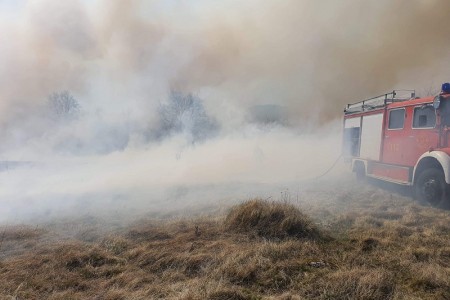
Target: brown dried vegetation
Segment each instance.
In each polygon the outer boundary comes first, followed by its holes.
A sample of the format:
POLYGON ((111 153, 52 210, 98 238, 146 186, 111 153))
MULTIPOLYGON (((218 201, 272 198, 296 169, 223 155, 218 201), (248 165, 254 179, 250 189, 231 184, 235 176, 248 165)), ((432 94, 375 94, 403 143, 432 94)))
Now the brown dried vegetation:
POLYGON ((319 232, 312 223, 307 216, 302 213, 293 204, 274 202, 269 202, 256 199, 242 204, 231 210, 225 220, 225 227, 230 231, 245 233, 253 233, 258 236, 271 239, 302 238, 319 238, 319 232))
POLYGON ((171 221, 144 221, 107 235, 98 234, 97 240, 70 239, 65 241, 43 242, 50 232, 26 227, 0 228, 3 237, 0 252, 5 250, 4 246, 13 241, 17 242, 16 252, 3 255, 0 261, 0 299, 212 299, 216 300, 235 299, 450 299, 450 212, 421 206, 411 200, 372 188, 366 188, 357 194, 339 194, 332 202, 308 206, 308 217, 297 209, 305 203, 291 204, 252 200, 235 207, 224 217, 171 221), (344 211, 341 203, 351 203, 344 211), (34 244, 31 248, 25 246, 27 242, 34 244))

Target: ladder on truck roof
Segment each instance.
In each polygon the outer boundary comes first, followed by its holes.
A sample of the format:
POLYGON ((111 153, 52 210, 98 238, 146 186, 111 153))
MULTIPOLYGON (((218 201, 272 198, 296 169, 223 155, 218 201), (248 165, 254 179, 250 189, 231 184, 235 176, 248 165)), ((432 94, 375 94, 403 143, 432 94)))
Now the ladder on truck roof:
POLYGON ((344 111, 345 115, 363 112, 381 108, 385 107, 387 104, 397 102, 407 101, 415 98, 415 90, 394 90, 394 91, 371 98, 363 100, 358 102, 352 103, 347 105, 344 111))

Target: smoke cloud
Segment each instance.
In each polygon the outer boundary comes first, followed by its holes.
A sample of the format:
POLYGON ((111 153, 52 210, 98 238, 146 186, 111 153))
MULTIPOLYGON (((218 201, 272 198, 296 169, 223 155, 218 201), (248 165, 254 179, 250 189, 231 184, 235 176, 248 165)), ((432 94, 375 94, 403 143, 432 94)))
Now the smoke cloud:
MULTIPOLYGON (((171 191, 198 186, 225 186, 236 183, 281 185, 298 181, 327 166, 339 155, 340 117, 345 104, 398 88, 416 88, 419 94, 439 88, 440 83, 450 81, 450 4, 447 0, 315 1, 290 0, 279 2, 266 0, 184 1, 30 0, 26 1, 2 1, 0 8, 0 161, 33 161, 33 168, 20 168, 0 173, 0 201, 5 202, 3 218, 10 220, 16 211, 25 211, 29 200, 44 212, 64 202, 73 205, 106 199, 122 202, 134 199, 154 205, 172 195, 171 191), (49 116, 49 95, 67 90, 79 103, 80 111, 76 119, 56 121, 49 116), (175 114, 179 130, 161 130, 161 108, 170 104, 172 91, 196 99, 197 110, 188 109, 175 114), (201 139, 195 139, 202 123, 191 118, 199 115, 216 127, 201 139)), ((247 194, 245 188, 232 193, 224 187, 223 198, 247 194)), ((205 198, 215 197, 210 192, 205 198)))

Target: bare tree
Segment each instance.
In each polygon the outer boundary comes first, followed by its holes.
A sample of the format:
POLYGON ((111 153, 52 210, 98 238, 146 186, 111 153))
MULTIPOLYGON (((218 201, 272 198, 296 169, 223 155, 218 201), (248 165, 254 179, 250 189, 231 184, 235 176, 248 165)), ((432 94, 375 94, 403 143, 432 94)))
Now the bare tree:
POLYGON ((205 139, 217 133, 219 127, 217 121, 208 115, 200 98, 190 93, 186 94, 172 90, 169 94, 167 102, 160 104, 159 113, 161 119, 161 123, 157 135, 158 137, 162 137, 172 133, 184 132, 192 135, 192 142, 205 139))
POLYGON ((48 97, 48 106, 51 113, 52 117, 58 120, 71 120, 77 118, 80 112, 81 107, 76 99, 67 91, 60 92, 56 92, 52 94, 48 97))
POLYGON ((438 88, 433 84, 432 83, 429 87, 425 88, 422 89, 422 96, 425 97, 430 96, 434 96, 440 93, 440 89, 438 88))
POLYGON ((274 104, 269 104, 265 105, 257 105, 250 107, 248 113, 247 118, 249 122, 261 125, 273 125, 275 124, 287 126, 289 123, 288 117, 288 113, 286 108, 280 105, 274 104))

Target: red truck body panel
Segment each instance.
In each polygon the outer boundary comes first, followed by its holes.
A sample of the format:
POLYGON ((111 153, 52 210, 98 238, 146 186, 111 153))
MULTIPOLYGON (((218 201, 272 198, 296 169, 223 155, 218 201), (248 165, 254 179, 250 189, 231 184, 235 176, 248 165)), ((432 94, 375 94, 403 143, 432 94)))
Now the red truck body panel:
MULTIPOLYGON (((402 184, 412 185, 414 169, 417 165, 419 159, 425 152, 437 150, 450 154, 450 149, 447 144, 450 134, 449 126, 442 126, 440 112, 433 107, 434 97, 415 98, 413 93, 410 99, 403 99, 399 100, 395 98, 396 92, 384 96, 384 102, 380 104, 380 97, 374 98, 357 103, 348 105, 344 118, 344 146, 352 151, 347 153, 347 157, 351 157, 353 164, 357 161, 363 161, 366 174, 373 177, 402 184), (370 104, 379 101, 374 105, 370 104)), ((443 99, 450 98, 450 95, 443 95, 443 99)))

